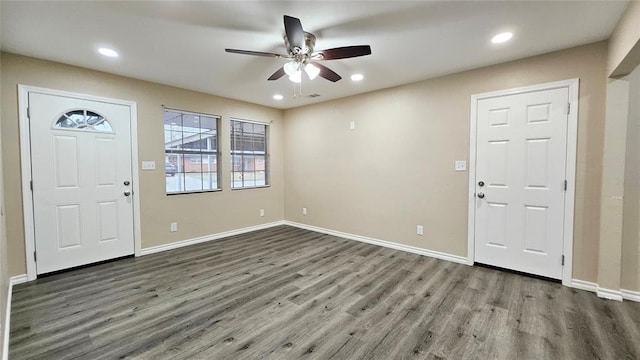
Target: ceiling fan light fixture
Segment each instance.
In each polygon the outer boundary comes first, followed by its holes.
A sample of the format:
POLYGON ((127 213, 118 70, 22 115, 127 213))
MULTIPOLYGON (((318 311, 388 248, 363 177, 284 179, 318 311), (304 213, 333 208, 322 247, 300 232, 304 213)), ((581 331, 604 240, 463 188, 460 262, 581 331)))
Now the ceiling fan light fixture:
POLYGON ((299 70, 293 74, 289 76, 289 80, 295 83, 301 83, 302 79, 302 72, 299 70))
POLYGON ((273 94, 273 99, 276 100, 283 100, 284 96, 283 98, 283 95, 279 94, 275 94, 274 96, 273 94))
POLYGON ((284 70, 287 75, 292 76, 299 70, 298 64, 294 61, 290 61, 292 62, 287 62, 284 66, 284 70))
POLYGON ((361 74, 357 73, 352 75, 351 76, 351 80, 356 82, 364 79, 364 76, 361 74))
POLYGON ((316 66, 311 63, 308 63, 305 67, 305 71, 308 76, 310 80, 314 80, 319 74, 320 73, 320 69, 316 66))

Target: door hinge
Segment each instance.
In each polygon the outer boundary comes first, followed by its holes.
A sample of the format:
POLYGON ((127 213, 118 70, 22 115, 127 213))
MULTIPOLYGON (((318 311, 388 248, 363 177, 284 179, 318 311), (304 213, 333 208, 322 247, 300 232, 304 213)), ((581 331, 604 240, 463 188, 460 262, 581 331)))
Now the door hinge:
POLYGON ((566 179, 565 179, 563 184, 564 188, 564 191, 567 191, 568 187, 568 183, 566 179))
POLYGON ((565 264, 565 257, 566 256, 562 255, 561 264, 563 267, 565 264))
POLYGON ((31 179, 30 184, 30 190, 33 191, 33 182, 31 179))
POLYGON ((567 114, 570 114, 571 107, 571 103, 568 103, 567 106, 567 114))
POLYGON ((34 258, 35 259, 33 260, 37 262, 37 258, 35 250, 33 254, 34 258))
POLYGON ((27 110, 27 117, 30 118, 30 107, 27 107, 26 112, 27 110))

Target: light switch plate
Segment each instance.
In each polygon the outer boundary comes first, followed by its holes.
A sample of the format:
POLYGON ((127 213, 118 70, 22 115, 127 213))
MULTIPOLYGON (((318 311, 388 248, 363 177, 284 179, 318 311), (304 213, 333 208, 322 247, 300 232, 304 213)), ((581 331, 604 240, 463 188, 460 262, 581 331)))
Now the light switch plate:
POLYGON ((465 171, 467 170, 466 165, 467 165, 465 160, 456 160, 455 163, 455 171, 465 171))
POLYGON ((356 129, 355 128, 355 121, 350 121, 349 125, 349 129, 352 130, 356 129))
POLYGON ((142 170, 154 170, 156 169, 156 165, 155 161, 142 161, 142 170))

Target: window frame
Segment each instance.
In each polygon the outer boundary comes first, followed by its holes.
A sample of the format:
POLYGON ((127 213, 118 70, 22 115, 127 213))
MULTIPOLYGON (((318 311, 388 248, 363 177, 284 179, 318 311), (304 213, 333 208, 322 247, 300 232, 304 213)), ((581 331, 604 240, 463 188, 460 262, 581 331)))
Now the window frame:
POLYGON ((250 120, 233 117, 229 119, 230 163, 231 167, 230 175, 231 179, 230 184, 232 191, 253 189, 268 188, 271 186, 270 179, 270 149, 269 142, 270 122, 250 120), (265 127, 264 138, 264 162, 265 184, 261 185, 234 187, 234 177, 235 173, 243 173, 246 171, 234 171, 234 156, 236 154, 232 145, 233 141, 234 131, 233 122, 247 123, 259 125, 263 125, 265 127))
MULTIPOLYGON (((210 151, 199 149, 194 150, 186 149, 168 150, 166 147, 166 138, 164 139, 165 143, 165 147, 164 151, 165 157, 165 195, 170 196, 188 194, 193 194, 219 192, 223 191, 223 186, 221 164, 222 152, 220 148, 222 116, 208 113, 182 110, 174 108, 163 107, 163 132, 165 124, 164 116, 168 112, 174 112, 183 115, 188 115, 212 118, 215 120, 216 133, 215 138, 217 151, 210 151), (216 163, 215 171, 216 175, 216 182, 217 188, 213 189, 199 190, 188 190, 168 192, 166 188, 167 175, 166 168, 167 155, 177 155, 181 157, 184 166, 186 155, 198 155, 202 158, 204 156, 210 156, 215 155, 216 163)), ((181 132, 184 132, 184 124, 179 125, 181 132)), ((180 173, 185 174, 190 172, 180 172, 176 171, 174 176, 180 173)), ((200 174, 204 174, 202 171, 200 174)))

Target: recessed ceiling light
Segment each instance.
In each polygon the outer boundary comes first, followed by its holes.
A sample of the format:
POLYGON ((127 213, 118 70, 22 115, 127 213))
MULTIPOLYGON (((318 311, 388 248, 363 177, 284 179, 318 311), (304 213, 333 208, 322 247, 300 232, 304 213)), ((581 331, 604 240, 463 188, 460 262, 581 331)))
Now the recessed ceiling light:
POLYGON ((510 40, 513 36, 514 35, 510 32, 504 32, 496 35, 491 39, 492 43, 498 44, 499 43, 503 43, 510 40))
POLYGON ((103 55, 109 57, 114 57, 114 58, 119 56, 117 52, 114 49, 102 47, 98 49, 98 52, 103 55))
POLYGON ((351 80, 354 81, 359 81, 363 80, 364 76, 361 74, 355 74, 351 75, 351 80))
POLYGON ((278 100, 283 100, 283 95, 279 94, 275 94, 274 96, 273 94, 273 99, 278 100))

